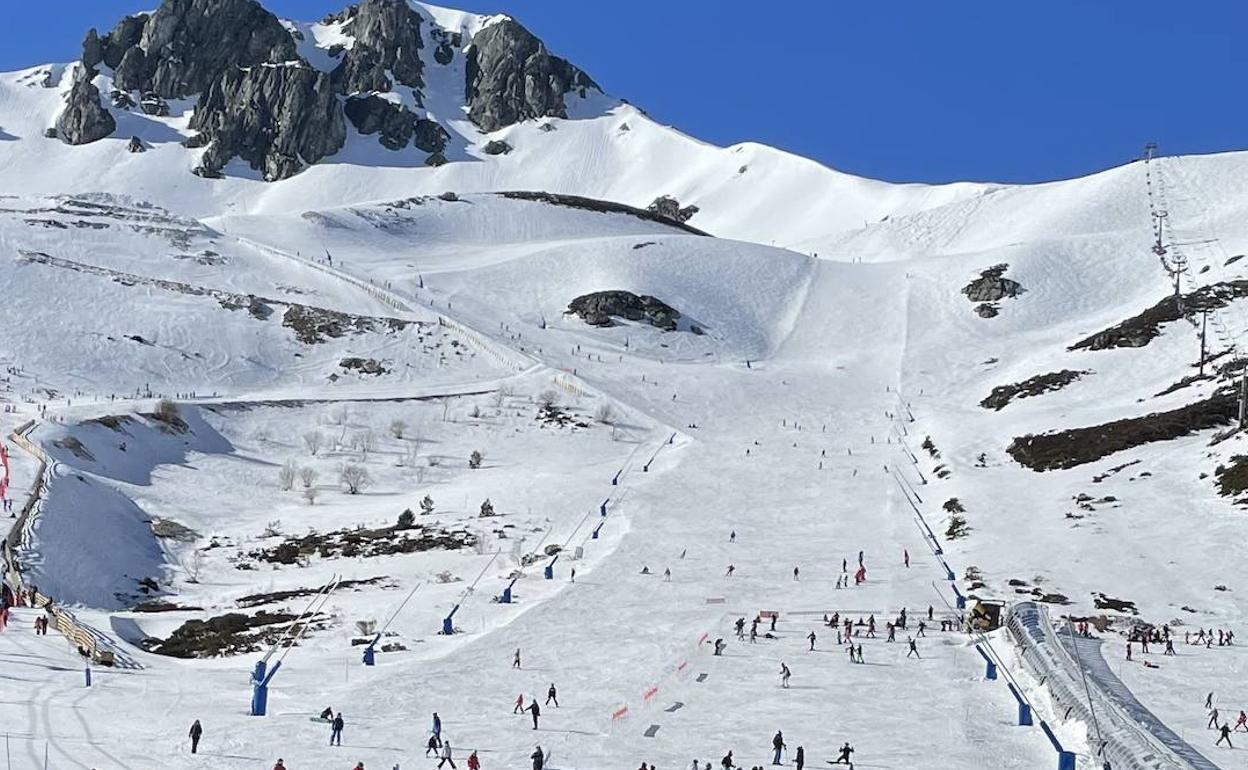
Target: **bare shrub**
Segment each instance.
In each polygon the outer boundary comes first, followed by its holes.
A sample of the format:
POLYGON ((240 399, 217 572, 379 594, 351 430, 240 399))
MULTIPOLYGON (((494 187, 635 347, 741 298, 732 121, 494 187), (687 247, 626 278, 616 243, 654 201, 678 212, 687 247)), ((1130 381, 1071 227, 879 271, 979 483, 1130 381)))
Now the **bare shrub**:
POLYGON ((353 464, 347 464, 343 468, 340 474, 340 481, 345 488, 347 493, 351 495, 357 494, 371 484, 371 478, 368 473, 367 469, 359 465, 353 464))
POLYGON ((323 445, 324 439, 320 431, 315 430, 304 433, 303 438, 304 444, 311 456, 316 456, 323 445))
POLYGON ((310 467, 304 467, 300 470, 299 474, 302 485, 305 489, 310 488, 315 484, 318 476, 316 469, 309 466, 310 467))
POLYGON ((389 433, 396 439, 402 439, 407 431, 407 424, 405 420, 396 418, 389 423, 389 433))
POLYGON ((279 487, 283 491, 290 491, 293 487, 298 471, 297 467, 293 461, 289 460, 280 468, 278 476, 279 487))

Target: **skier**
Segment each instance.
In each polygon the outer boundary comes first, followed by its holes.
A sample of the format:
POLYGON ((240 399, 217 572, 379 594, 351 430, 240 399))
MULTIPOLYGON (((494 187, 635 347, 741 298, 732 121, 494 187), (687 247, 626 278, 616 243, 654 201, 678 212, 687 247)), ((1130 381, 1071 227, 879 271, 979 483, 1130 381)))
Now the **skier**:
POLYGON ((534 698, 527 710, 531 712, 533 723, 533 729, 538 730, 538 722, 541 712, 540 707, 535 698, 534 698))
POLYGON ((189 735, 191 743, 191 753, 193 754, 197 753, 197 748, 203 733, 203 729, 200 722, 197 718, 191 726, 189 731, 189 735))
POLYGON ((333 714, 334 713, 332 707, 328 707, 321 712, 319 716, 320 720, 327 722, 332 720, 333 714))
POLYGON ((915 641, 912 637, 908 637, 909 649, 906 658, 913 656, 920 658, 922 658, 917 649, 917 645, 915 641))
POLYGON ((852 766, 850 755, 855 752, 851 745, 846 741, 840 750, 840 754, 837 759, 830 764, 848 764, 852 766))
POLYGON ((796 770, 803 770, 805 761, 804 752, 804 746, 798 746, 796 750, 795 760, 796 770))
POLYGON ((1245 732, 1248 732, 1248 714, 1243 709, 1239 713, 1238 719, 1233 729, 1236 730, 1243 728, 1245 732))
POLYGON ((530 757, 532 761, 532 770, 543 770, 545 758, 545 756, 539 744, 530 757))
POLYGON ((475 748, 469 756, 467 762, 467 766, 468 770, 480 770, 481 765, 475 748))
POLYGON ((514 654, 513 662, 512 667, 518 670, 521 666, 521 657, 520 650, 521 649, 517 648, 514 654))
POLYGON ((782 662, 780 671, 782 683, 782 688, 789 688, 789 680, 791 676, 791 671, 786 664, 782 662))
POLYGON ((781 731, 778 731, 773 738, 772 744, 774 751, 773 765, 781 765, 781 754, 785 746, 781 731))
POLYGON ((456 770, 456 765, 453 760, 452 755, 452 747, 448 740, 443 743, 440 759, 437 768, 441 768, 445 764, 449 764, 452 770, 456 770))
POLYGON ((341 746, 341 736, 344 725, 344 721, 342 713, 338 712, 333 720, 331 724, 330 746, 336 745, 341 746))
POLYGON ((1206 729, 1218 729, 1219 721, 1219 712, 1217 708, 1213 708, 1210 714, 1210 718, 1206 729))
POLYGON ((1229 723, 1223 725, 1219 728, 1220 736, 1215 743, 1215 747, 1219 745, 1224 741, 1225 741, 1228 748, 1233 748, 1230 738, 1231 729, 1229 723))
POLYGON ((809 651, 815 651, 816 635, 813 630, 808 634, 809 646, 809 651))
POLYGON ((557 693, 555 685, 552 683, 548 690, 548 696, 546 700, 546 705, 549 705, 553 701, 556 708, 560 707, 557 700, 557 693))
POLYGON ((440 735, 442 727, 441 719, 436 711, 432 715, 432 723, 431 732, 438 746, 442 743, 440 735))
POLYGON ((732 577, 735 570, 735 565, 729 564, 726 573, 726 577, 732 577))
POLYGON ((513 714, 521 713, 525 710, 524 705, 524 696, 522 692, 517 698, 513 710, 513 714))

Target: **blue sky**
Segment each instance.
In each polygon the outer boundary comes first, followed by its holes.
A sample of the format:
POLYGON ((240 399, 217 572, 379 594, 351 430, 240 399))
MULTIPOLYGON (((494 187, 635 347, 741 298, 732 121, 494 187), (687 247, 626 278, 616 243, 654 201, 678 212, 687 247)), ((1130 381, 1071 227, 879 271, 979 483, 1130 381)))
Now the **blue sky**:
MULTIPOLYGON (((658 120, 720 145, 749 139, 787 149, 849 172, 896 181, 998 180, 1035 181, 1080 175, 1131 160, 1147 140, 1157 140, 1165 153, 1210 152, 1248 147, 1248 99, 1244 98, 1248 59, 1248 2, 1065 1, 797 0, 772 4, 732 0, 469 0, 445 4, 477 11, 511 13, 545 40, 550 48, 585 69, 611 93, 631 100, 658 120)), ((0 71, 77 57, 82 36, 92 24, 106 30, 122 15, 155 6, 157 0, 8 2, 0 38, 0 71)), ((266 7, 288 18, 312 19, 347 5, 347 0, 267 0, 266 7)))

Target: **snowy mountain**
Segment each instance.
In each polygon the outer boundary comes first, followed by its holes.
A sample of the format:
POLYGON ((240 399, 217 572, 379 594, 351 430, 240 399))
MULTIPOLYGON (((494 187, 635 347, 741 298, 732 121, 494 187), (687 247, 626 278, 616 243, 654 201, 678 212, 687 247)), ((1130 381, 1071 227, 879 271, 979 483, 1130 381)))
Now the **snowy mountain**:
MULTIPOLYGON (((413 726, 438 711, 460 762, 476 747, 485 767, 527 767, 538 743, 556 768, 714 765, 732 748, 737 765, 766 764, 776 729, 815 766, 850 740, 863 767, 1030 767, 1053 760, 1044 732, 1013 726, 1014 697, 983 677, 976 636, 941 629, 964 619, 957 598, 1042 602, 1053 615, 1092 621, 1114 660, 1135 628, 1240 629, 1248 609, 1237 581, 1248 462, 1238 422, 1248 276, 1248 154, 1153 158, 1086 177, 1037 185, 898 185, 857 178, 759 144, 714 147, 650 120, 507 16, 481 16, 400 0, 367 0, 317 22, 282 20, 249 0, 171 0, 85 38, 81 60, 0 75, 0 282, 6 301, 4 419, 15 518, 5 580, 51 598, 72 640, 29 635, 36 610, 18 608, 0 654, 26 691, 0 703, 17 767, 54 766, 243 768, 412 764, 429 736, 413 726), (270 685, 267 717, 247 717, 252 666, 269 649, 285 663, 270 685), (854 620, 866 664, 851 665, 825 615, 854 620), (561 704, 544 705, 538 731, 509 711, 519 693, 543 703, 553 681, 561 704), (347 715, 343 749, 325 747, 329 726, 309 720, 329 705, 347 715), (779 615, 752 645, 733 630, 766 610, 779 615), (82 688, 78 648, 114 660, 82 688), (193 718, 206 725, 200 755, 183 744, 193 718), (912 619, 889 645, 884 628, 905 607, 912 619)), ((1204 696, 1212 690, 1225 714, 1248 706, 1240 645, 1190 646, 1104 670, 1206 754, 1204 696)), ((1055 736, 1091 768, 1101 739, 996 633, 985 638, 1055 736)))

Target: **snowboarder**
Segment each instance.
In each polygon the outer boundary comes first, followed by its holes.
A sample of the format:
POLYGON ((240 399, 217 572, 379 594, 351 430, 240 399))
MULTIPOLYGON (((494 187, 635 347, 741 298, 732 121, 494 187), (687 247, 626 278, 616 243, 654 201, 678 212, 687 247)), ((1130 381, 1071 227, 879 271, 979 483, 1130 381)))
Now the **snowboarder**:
POLYGON ((331 724, 330 746, 336 745, 341 746, 341 736, 344 725, 344 719, 342 713, 338 712, 333 720, 331 724))
POLYGON ((538 730, 538 723, 541 712, 540 707, 535 698, 534 698, 527 710, 531 712, 533 723, 533 729, 538 730))
POLYGON ((1231 729, 1229 723, 1223 725, 1219 728, 1220 736, 1215 743, 1215 747, 1219 745, 1224 741, 1225 741, 1228 748, 1233 748, 1230 738, 1231 729))
POLYGON ((552 682, 548 690, 548 696, 546 700, 546 705, 549 705, 553 701, 556 708, 560 707, 559 706, 557 698, 557 691, 555 686, 552 682))
POLYGON ((445 764, 449 764, 452 770, 455 770, 456 766, 452 757, 452 747, 448 740, 443 743, 439 762, 436 768, 441 768, 445 764))
POLYGON ((532 770, 543 770, 545 760, 545 756, 539 744, 530 757, 532 761, 532 770))
POLYGON ((200 721, 196 718, 191 726, 189 731, 189 735, 191 743, 191 753, 193 754, 197 753, 197 748, 203 733, 203 729, 200 721))
POLYGON ((852 762, 850 757, 854 750, 848 742, 845 742, 843 746, 841 747, 839 756, 832 764, 848 764, 852 766, 852 762))
POLYGON ((809 641, 809 651, 815 651, 816 636, 815 632, 813 630, 808 634, 807 638, 809 641))
POLYGON ((512 667, 518 670, 521 666, 521 655, 520 650, 521 649, 517 648, 514 654, 512 667))
POLYGON ((773 765, 781 765, 781 755, 785 745, 781 731, 778 731, 773 738, 772 744, 774 751, 773 765))
POLYGON ((791 676, 791 671, 786 664, 782 662, 780 671, 782 684, 782 688, 788 689, 789 685, 789 680, 791 676))

